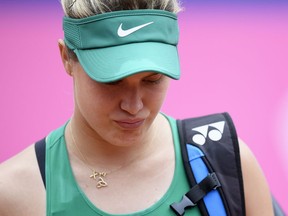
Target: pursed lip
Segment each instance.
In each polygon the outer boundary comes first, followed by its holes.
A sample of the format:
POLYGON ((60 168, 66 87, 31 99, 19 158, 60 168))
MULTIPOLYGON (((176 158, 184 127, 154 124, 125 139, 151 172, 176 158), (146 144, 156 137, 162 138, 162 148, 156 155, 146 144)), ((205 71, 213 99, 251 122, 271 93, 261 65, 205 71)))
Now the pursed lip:
POLYGON ((144 123, 145 119, 123 119, 121 120, 115 120, 115 121, 121 128, 128 129, 135 129, 139 127, 144 123))

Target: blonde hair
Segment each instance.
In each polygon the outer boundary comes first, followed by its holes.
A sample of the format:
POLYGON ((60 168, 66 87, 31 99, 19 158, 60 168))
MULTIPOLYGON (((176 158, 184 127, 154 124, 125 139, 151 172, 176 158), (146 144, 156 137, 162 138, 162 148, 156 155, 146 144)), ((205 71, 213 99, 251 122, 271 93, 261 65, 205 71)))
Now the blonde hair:
POLYGON ((82 18, 91 16, 103 13, 122 10, 150 9, 156 9, 165 10, 174 13, 178 13, 181 9, 179 0, 61 0, 61 2, 65 15, 72 18, 82 18))

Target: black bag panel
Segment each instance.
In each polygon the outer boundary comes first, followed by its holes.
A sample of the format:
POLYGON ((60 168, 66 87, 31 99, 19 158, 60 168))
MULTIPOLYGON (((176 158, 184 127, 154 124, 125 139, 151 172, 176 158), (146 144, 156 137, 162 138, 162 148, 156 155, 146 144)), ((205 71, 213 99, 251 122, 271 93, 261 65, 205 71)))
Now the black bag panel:
MULTIPOLYGON (((222 186, 221 193, 224 204, 227 209, 227 214, 240 216, 245 214, 245 207, 244 190, 240 159, 238 139, 234 125, 228 113, 222 113, 220 114, 215 114, 196 118, 192 118, 179 121, 178 126, 180 123, 179 132, 184 130, 182 140, 187 144, 193 145, 201 149, 205 155, 208 167, 210 167, 211 171, 216 173, 222 186)), ((183 159, 185 164, 187 161, 187 152, 184 151, 183 159)), ((193 175, 189 167, 187 170, 189 176, 193 175)), ((195 179, 190 183, 195 185, 195 179)))

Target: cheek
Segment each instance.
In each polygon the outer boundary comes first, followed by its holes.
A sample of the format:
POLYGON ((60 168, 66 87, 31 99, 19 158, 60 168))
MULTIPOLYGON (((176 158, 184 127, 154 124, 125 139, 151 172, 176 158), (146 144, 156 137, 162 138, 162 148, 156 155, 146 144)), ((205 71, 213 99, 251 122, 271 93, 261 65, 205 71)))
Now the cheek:
POLYGON ((74 94, 76 111, 77 109, 86 119, 89 118, 94 119, 99 117, 100 116, 106 116, 105 112, 108 113, 113 106, 112 102, 115 102, 115 98, 113 99, 111 95, 106 91, 103 90, 97 83, 92 80, 85 74, 81 74, 75 78, 74 83, 74 94))
POLYGON ((155 93, 155 97, 156 97, 160 100, 164 100, 165 96, 166 98, 167 91, 169 87, 170 82, 170 78, 166 77, 165 78, 161 84, 156 88, 158 89, 153 90, 154 95, 155 93))
POLYGON ((166 96, 169 85, 169 81, 168 77, 167 80, 163 81, 164 82, 159 85, 160 86, 156 86, 150 89, 149 90, 145 98, 145 99, 144 103, 147 104, 151 105, 149 106, 154 106, 156 110, 156 113, 160 109, 166 96))
POLYGON ((112 96, 106 92, 103 92, 96 87, 91 86, 87 86, 83 88, 82 88, 80 92, 78 101, 82 104, 78 104, 84 106, 85 106, 86 111, 92 112, 94 116, 98 113, 102 115, 104 115, 102 114, 109 111, 114 107, 115 107, 116 102, 116 98, 112 96))

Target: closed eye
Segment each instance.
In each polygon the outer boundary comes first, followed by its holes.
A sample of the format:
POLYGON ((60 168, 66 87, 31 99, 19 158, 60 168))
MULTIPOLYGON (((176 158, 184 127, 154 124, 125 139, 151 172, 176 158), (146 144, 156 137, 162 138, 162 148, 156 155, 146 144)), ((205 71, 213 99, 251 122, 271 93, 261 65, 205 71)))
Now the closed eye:
POLYGON ((151 75, 147 77, 142 81, 147 82, 153 84, 157 84, 161 82, 164 75, 162 74, 156 73, 158 74, 155 74, 151 75))

